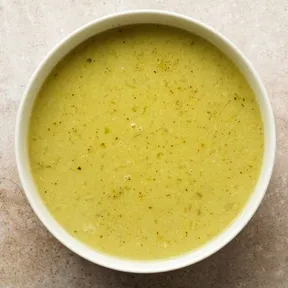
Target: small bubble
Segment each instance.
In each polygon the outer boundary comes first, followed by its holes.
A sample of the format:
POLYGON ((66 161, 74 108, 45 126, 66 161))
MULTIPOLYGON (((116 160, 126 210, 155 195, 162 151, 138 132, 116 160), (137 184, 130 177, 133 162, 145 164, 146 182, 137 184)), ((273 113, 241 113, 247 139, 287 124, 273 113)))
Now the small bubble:
POLYGON ((128 181, 126 180, 131 180, 131 175, 125 175, 124 178, 124 180, 128 181))

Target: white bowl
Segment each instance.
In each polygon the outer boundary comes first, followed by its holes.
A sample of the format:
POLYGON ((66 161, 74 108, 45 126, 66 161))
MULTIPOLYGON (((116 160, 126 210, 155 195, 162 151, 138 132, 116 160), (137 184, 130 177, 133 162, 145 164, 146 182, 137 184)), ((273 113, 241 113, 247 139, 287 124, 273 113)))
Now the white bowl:
POLYGON ((20 104, 16 125, 16 160, 21 182, 27 197, 34 211, 45 226, 60 242, 77 254, 90 261, 106 267, 127 272, 150 273, 167 271, 176 269, 193 264, 213 254, 234 238, 243 228, 251 218, 259 206, 267 188, 273 168, 276 145, 275 126, 273 114, 269 100, 264 87, 257 73, 249 62, 239 50, 226 38, 211 28, 196 20, 174 13, 159 11, 143 10, 145 11, 133 11, 116 14, 96 20, 78 29, 65 39, 52 50, 40 65, 33 75, 20 104), (34 101, 41 86, 53 67, 70 51, 79 44, 94 35, 111 28, 119 26, 138 23, 150 23, 163 24, 180 28, 201 36, 222 50, 240 69, 253 89, 259 104, 264 124, 265 148, 262 168, 257 184, 253 193, 242 211, 229 227, 212 240, 200 248, 179 256, 168 259, 148 261, 137 261, 117 258, 97 251, 87 246, 70 235, 55 220, 49 212, 42 201, 33 182, 29 166, 27 141, 28 135, 28 125, 34 101))

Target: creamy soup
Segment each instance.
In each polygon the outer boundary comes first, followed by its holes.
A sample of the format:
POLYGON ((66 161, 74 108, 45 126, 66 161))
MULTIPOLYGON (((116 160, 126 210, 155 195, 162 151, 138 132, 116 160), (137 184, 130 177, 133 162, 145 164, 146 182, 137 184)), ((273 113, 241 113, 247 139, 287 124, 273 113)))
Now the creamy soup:
POLYGON ((30 121, 29 144, 30 165, 34 181, 44 202, 55 219, 73 236, 93 248, 115 256, 133 259, 155 259, 175 256, 200 247, 225 229, 239 213, 253 191, 261 168, 263 153, 263 124, 255 97, 244 77, 230 60, 214 46, 199 37, 178 29, 154 25, 136 25, 111 30, 91 38, 68 54, 53 70, 43 85, 36 100, 30 121))

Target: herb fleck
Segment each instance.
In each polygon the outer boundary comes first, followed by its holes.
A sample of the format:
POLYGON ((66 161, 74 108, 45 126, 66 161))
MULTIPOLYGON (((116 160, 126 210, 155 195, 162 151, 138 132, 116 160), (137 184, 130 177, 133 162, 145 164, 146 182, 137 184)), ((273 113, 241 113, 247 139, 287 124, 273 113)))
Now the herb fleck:
POLYGON ((107 145, 104 143, 102 143, 99 145, 103 148, 107 148, 107 145))
POLYGON ((203 196, 201 193, 197 192, 196 195, 200 198, 204 197, 203 196))

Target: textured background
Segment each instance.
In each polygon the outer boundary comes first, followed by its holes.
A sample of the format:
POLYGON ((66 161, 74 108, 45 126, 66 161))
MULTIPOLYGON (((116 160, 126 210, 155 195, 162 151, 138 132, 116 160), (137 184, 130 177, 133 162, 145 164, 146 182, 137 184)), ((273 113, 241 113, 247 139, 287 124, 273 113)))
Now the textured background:
POLYGON ((288 0, 282 0, 159 0, 90 0, 0 0, 0 233, 0 288, 8 288, 63 287, 68 288, 105 287, 166 287, 171 288, 242 287, 281 288, 288 287, 288 153, 288 22, 288 0), (195 265, 178 271, 154 275, 133 275, 113 271, 91 264, 70 252, 51 236, 32 212, 19 186, 14 154, 14 128, 16 112, 26 84, 35 68, 51 48, 76 28, 101 16, 114 12, 141 8, 149 8, 175 11, 194 17, 211 25, 233 41, 252 62, 260 74, 266 86, 275 112, 277 127, 277 149, 276 164, 270 187, 263 203, 253 219, 240 235, 222 250, 209 258, 195 265))

